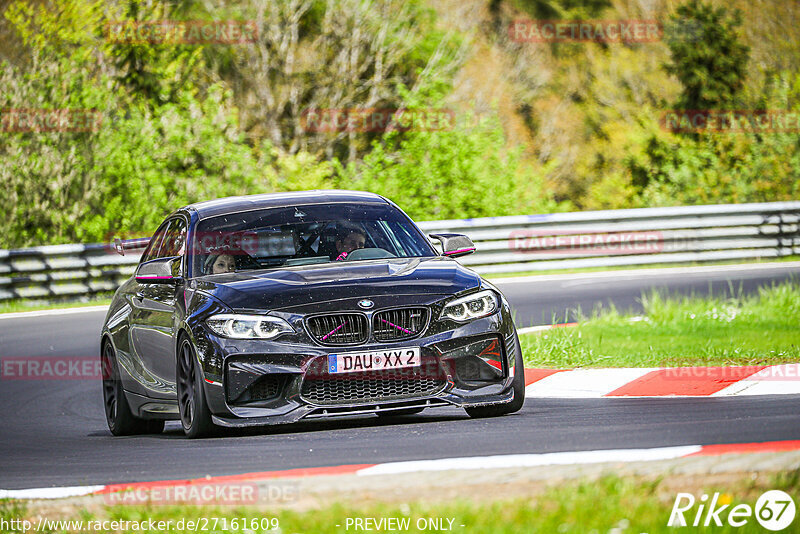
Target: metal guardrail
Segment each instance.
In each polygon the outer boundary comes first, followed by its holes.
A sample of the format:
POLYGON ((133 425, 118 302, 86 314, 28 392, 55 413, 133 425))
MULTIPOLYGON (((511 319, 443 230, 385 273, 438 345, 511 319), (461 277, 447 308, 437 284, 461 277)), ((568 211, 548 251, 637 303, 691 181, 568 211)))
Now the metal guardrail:
POLYGON ((669 263, 701 262, 780 257, 800 254, 800 201, 785 202, 612 210, 427 222, 419 224, 424 231, 464 233, 470 236, 477 245, 477 253, 460 260, 482 274, 597 267, 630 266, 669 263))
MULTIPOLYGON (((477 252, 458 260, 482 274, 535 271, 557 269, 699 262, 781 257, 800 254, 800 201, 786 202, 615 210, 420 222, 419 226, 427 233, 465 233, 476 243, 477 252)), ((0 299, 75 296, 115 290, 134 271, 141 251, 117 255, 112 244, 61 245, 12 250, 0 250, 0 299)))

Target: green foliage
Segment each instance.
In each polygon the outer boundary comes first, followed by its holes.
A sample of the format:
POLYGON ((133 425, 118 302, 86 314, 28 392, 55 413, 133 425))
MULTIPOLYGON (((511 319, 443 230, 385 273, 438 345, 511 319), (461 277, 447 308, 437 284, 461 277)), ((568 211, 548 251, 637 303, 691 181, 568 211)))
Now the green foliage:
MULTIPOLYGON (((197 71, 203 70, 204 47, 196 45, 183 45, 172 43, 159 44, 153 43, 117 43, 112 39, 105 47, 106 55, 115 66, 117 82, 129 92, 150 101, 155 105, 175 102, 181 98, 180 90, 191 90, 191 84, 197 71)), ((179 10, 167 4, 148 4, 138 1, 127 2, 125 11, 112 22, 132 24, 157 20, 173 20, 179 10)), ((110 28, 104 28, 105 37, 109 37, 111 33, 110 28)))
MULTIPOLYGON (((632 184, 639 192, 638 202, 642 205, 702 204, 732 202, 760 202, 796 199, 800 193, 800 137, 789 131, 767 131, 760 132, 712 132, 688 136, 656 131, 649 137, 641 152, 629 155, 626 162, 632 178, 632 184)), ((798 113, 800 108, 797 103, 800 92, 800 77, 783 75, 772 79, 772 90, 764 99, 765 109, 798 113)))
MULTIPOLYGON (((98 176, 87 171, 95 166, 95 132, 14 132, 11 126, 0 133, 0 196, 6 199, 9 210, 3 210, 4 245, 20 245, 52 242, 78 236, 67 228, 79 226, 78 220, 86 214, 89 207, 87 197, 96 189, 98 176)), ((24 72, 7 64, 0 65, 0 85, 6 89, 0 96, 0 109, 44 108, 49 109, 94 110, 102 115, 115 107, 119 96, 98 86, 106 79, 94 80, 86 69, 73 70, 77 64, 75 58, 60 58, 56 60, 35 56, 32 70, 24 72)), ((6 125, 12 117, 10 111, 3 119, 6 125)))
MULTIPOLYGON (((382 142, 376 142, 361 163, 338 168, 342 184, 349 188, 373 191, 397 202, 413 219, 424 220, 509 215, 524 212, 550 211, 556 206, 547 202, 540 175, 521 163, 519 149, 507 149, 505 137, 496 117, 485 119, 469 116, 458 118, 452 127, 426 131, 422 129, 402 134, 392 133, 385 135, 382 142)), ((413 114, 415 109, 410 107, 409 112, 413 114)))
POLYGON ((412 88, 414 94, 425 93, 438 84, 448 85, 459 64, 463 44, 457 33, 437 27, 436 16, 429 3, 422 0, 382 0, 375 2, 356 0, 311 0, 304 2, 263 2, 256 0, 246 0, 238 4, 241 17, 258 21, 261 36, 253 45, 234 47, 207 47, 206 54, 213 71, 235 89, 235 101, 241 111, 241 126, 255 145, 266 139, 274 146, 289 153, 304 150, 318 157, 354 162, 368 152, 373 141, 380 138, 382 131, 349 131, 319 132, 306 128, 304 117, 309 110, 400 109, 407 103, 397 88, 402 85, 412 88))
POLYGON ((692 0, 678 7, 666 30, 668 43, 672 56, 672 63, 666 67, 667 72, 676 76, 684 87, 677 108, 692 110, 727 109, 736 103, 736 95, 743 88, 749 54, 749 48, 741 43, 737 34, 742 23, 741 12, 734 10, 731 16, 724 7, 716 8, 699 0, 692 0))
MULTIPOLYGON (((358 105, 368 94, 367 106, 399 107, 405 99, 447 90, 446 71, 453 62, 458 39, 435 28, 435 12, 421 2, 385 1, 374 8, 354 0, 284 5, 247 2, 233 10, 223 7, 207 14, 205 4, 191 0, 176 3, 135 0, 119 2, 44 1, 36 6, 17 0, 4 14, 21 41, 34 55, 29 65, 2 64, 0 108, 91 110, 104 118, 100 127, 88 132, 1 131, 0 141, 0 189, 12 208, 2 214, 5 231, 0 247, 14 247, 45 243, 106 240, 114 233, 147 235, 174 208, 194 201, 236 194, 348 186, 335 154, 350 158, 376 134, 354 136, 337 134, 332 144, 324 136, 297 131, 299 104, 358 105), (108 21, 149 21, 173 18, 246 18, 265 19, 261 32, 263 56, 248 48, 231 53, 230 47, 115 42, 106 37, 108 21), (260 111, 248 89, 263 81, 273 91, 275 108, 258 117, 292 134, 284 144, 284 136, 264 136, 253 130, 245 136, 232 87, 239 89, 239 102, 249 102, 245 115, 260 111), (296 15, 304 31, 290 51, 279 28, 296 15), (394 89, 400 80, 413 83, 413 90, 401 94, 394 89), (322 162, 317 149, 327 143, 330 160, 322 162), (242 64, 255 56, 268 58, 266 63, 242 64), (244 85, 236 80, 241 73, 252 76, 244 85), (311 100, 319 93, 339 100, 311 100), (216 79, 210 65, 218 67, 223 79, 216 79), (364 37, 355 41, 348 28, 364 37), (307 56, 316 46, 319 57, 307 56), (360 88, 354 77, 364 79, 360 88)), ((257 100, 264 100, 262 87, 256 87, 257 100)), ((381 177, 374 177, 375 188, 381 189, 381 177)), ((422 149, 424 141, 418 140, 415 150, 422 149)))
POLYGON ((269 191, 266 176, 260 176, 259 166, 250 149, 243 141, 229 103, 230 95, 224 94, 221 88, 214 87, 202 102, 189 93, 181 93, 178 103, 160 106, 152 110, 140 103, 111 118, 113 128, 103 129, 95 149, 100 163, 101 181, 93 196, 91 215, 83 219, 79 229, 81 241, 91 241, 124 230, 135 229, 149 234, 174 208, 196 201, 221 196, 264 192, 269 191))
POLYGON ((93 79, 86 68, 73 58, 36 62, 36 75, 22 73, 5 64, 0 73, 4 86, 14 89, 2 95, 1 108, 19 109, 32 102, 46 103, 47 109, 95 110, 103 119, 96 130, 81 132, 0 132, 0 190, 13 209, 3 212, 6 246, 18 246, 48 242, 89 242, 107 240, 113 232, 150 232, 167 213, 179 205, 211 197, 266 189, 267 182, 248 146, 243 143, 229 101, 230 97, 217 88, 202 100, 183 92, 179 102, 151 109, 144 103, 130 100, 107 79, 93 79))
POLYGON ((334 168, 336 161, 320 161, 308 152, 302 152, 292 155, 288 155, 266 144, 265 151, 267 170, 267 178, 272 190, 277 191, 291 191, 321 189, 330 189, 338 186, 334 168))
POLYGON ((85 45, 99 44, 99 30, 102 26, 104 1, 100 0, 60 0, 56 6, 49 2, 33 2, 13 1, 2 15, 11 23, 25 45, 36 51, 50 50, 59 55, 69 55, 77 51, 89 52, 85 45))
POLYGON ((784 3, 772 3, 741 18, 737 11, 696 0, 651 11, 659 21, 668 19, 666 41, 638 45, 582 43, 547 46, 508 42, 504 24, 515 17, 613 19, 651 18, 637 3, 602 0, 493 0, 488 4, 492 25, 472 15, 483 9, 449 10, 430 0, 329 1, 208 3, 197 0, 6 0, 0 30, 0 108, 92 110, 104 118, 99 129, 85 132, 0 132, 0 193, 9 206, 0 217, 5 231, 0 247, 105 239, 112 233, 147 235, 164 215, 181 204, 224 195, 332 187, 371 190, 391 198, 417 219, 461 218, 552 211, 571 206, 590 209, 791 199, 800 197, 800 140, 793 132, 674 134, 659 126, 659 114, 670 107, 800 110, 800 77, 783 66, 800 62, 796 57, 764 62, 779 45, 770 35, 789 31, 784 3), (256 43, 234 46, 112 42, 108 38, 108 21, 147 21, 162 20, 256 20, 260 33, 256 43), (303 111, 328 108, 453 109, 456 123, 440 130, 315 132, 302 127, 303 111), (488 110, 477 117, 465 117, 464 110, 488 110))
MULTIPOLYGON (((47 243, 107 241, 114 234, 149 235, 166 214, 186 203, 231 195, 324 186, 333 165, 319 162, 304 151, 290 156, 264 143, 254 148, 244 140, 230 91, 220 84, 208 85, 202 92, 186 83, 169 83, 150 93, 138 82, 124 76, 125 70, 114 70, 116 48, 92 49, 91 33, 83 22, 101 25, 101 20, 80 9, 81 3, 67 1, 60 10, 35 9, 21 2, 13 4, 7 14, 34 53, 30 66, 0 65, 0 109, 70 110, 97 114, 103 119, 99 127, 86 131, 15 131, 14 126, 0 130, 0 193, 10 207, 0 215, 5 230, 0 247, 7 248, 47 243), (56 35, 40 33, 62 24, 68 27, 56 35)), ((155 79, 165 83, 190 71, 198 58, 196 51, 180 50, 177 54, 162 46, 136 45, 145 63, 161 69, 155 79), (177 77, 164 75, 167 69, 177 77)))
MULTIPOLYGON (((713 131, 673 134, 657 122, 665 107, 660 109, 634 113, 637 119, 623 137, 627 142, 617 159, 622 165, 614 172, 604 173, 602 178, 589 187, 586 204, 599 207, 626 207, 775 201, 795 199, 800 193, 800 139, 790 131, 765 130, 760 132, 730 131, 713 131), (612 205, 603 204, 607 197, 612 205), (613 204, 615 197, 623 202, 613 204)), ((736 109, 763 109, 786 112, 798 111, 798 77, 794 74, 781 73, 768 76, 762 92, 755 95, 746 95, 741 91, 747 76, 748 47, 740 43, 738 33, 742 23, 740 15, 693 0, 679 7, 665 30, 672 60, 666 69, 681 82, 682 91, 673 105, 678 109, 722 111, 736 109)), ((600 139, 592 146, 602 146, 600 139)))

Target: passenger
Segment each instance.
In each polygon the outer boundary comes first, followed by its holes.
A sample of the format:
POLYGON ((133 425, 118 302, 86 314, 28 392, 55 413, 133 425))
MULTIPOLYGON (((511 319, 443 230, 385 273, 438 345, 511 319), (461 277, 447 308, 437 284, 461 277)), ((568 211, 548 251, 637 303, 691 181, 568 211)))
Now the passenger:
POLYGON ((208 274, 219 274, 233 272, 235 271, 235 260, 232 254, 221 254, 217 255, 211 254, 206 260, 204 266, 204 271, 208 274))

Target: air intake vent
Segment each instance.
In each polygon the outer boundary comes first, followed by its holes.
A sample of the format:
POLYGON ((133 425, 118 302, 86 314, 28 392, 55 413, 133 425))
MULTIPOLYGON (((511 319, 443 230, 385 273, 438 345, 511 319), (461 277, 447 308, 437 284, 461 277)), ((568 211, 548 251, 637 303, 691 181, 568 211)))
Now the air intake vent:
POLYGON ((423 354, 422 363, 419 367, 337 374, 328 374, 327 357, 316 358, 307 369, 301 389, 301 396, 308 401, 321 405, 358 404, 387 400, 411 399, 434 395, 446 388, 446 376, 436 358, 423 354))
POLYGON ((424 379, 412 379, 406 377, 402 378, 366 378, 339 380, 308 380, 303 383, 302 396, 308 400, 318 404, 332 404, 354 402, 373 402, 382 400, 401 399, 420 397, 435 394, 445 386, 445 381, 430 378, 424 379))
POLYGON ((373 328, 375 339, 379 341, 392 341, 409 339, 418 336, 425 327, 427 320, 427 316, 428 312, 426 308, 416 307, 382 311, 375 314, 373 318, 373 328))
POLYGON ((357 313, 340 313, 312 317, 307 320, 307 326, 310 333, 318 342, 328 345, 351 345, 365 342, 368 336, 368 324, 365 316, 357 313))
POLYGON ((267 400, 275 398, 278 396, 282 389, 284 381, 284 376, 279 374, 280 375, 268 375, 260 379, 248 388, 250 393, 250 398, 254 401, 267 400))

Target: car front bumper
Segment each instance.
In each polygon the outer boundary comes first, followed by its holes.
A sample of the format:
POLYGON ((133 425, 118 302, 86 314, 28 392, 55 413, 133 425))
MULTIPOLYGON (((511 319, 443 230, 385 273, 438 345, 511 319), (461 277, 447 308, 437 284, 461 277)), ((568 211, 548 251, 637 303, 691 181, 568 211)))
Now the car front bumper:
MULTIPOLYGON (((206 399, 216 425, 228 427, 238 427, 290 423, 308 419, 361 415, 410 409, 448 406, 465 407, 508 403, 513 400, 512 380, 516 372, 523 372, 515 367, 520 347, 509 309, 506 305, 493 315, 403 342, 361 345, 354 347, 325 347, 309 342, 288 342, 261 340, 237 340, 215 337, 207 329, 195 330, 195 343, 204 371, 206 399), (338 379, 345 389, 353 384, 347 375, 325 376, 327 356, 332 353, 395 350, 405 347, 420 347, 422 356, 421 368, 397 370, 407 380, 428 380, 429 388, 419 387, 420 382, 411 383, 410 392, 384 396, 362 396, 354 399, 314 398, 304 386, 308 380, 338 379), (262 388, 268 398, 252 398, 251 392, 269 380, 276 381, 279 386, 262 388)), ((384 379, 381 371, 368 376, 352 373, 352 378, 358 380, 384 379)))

